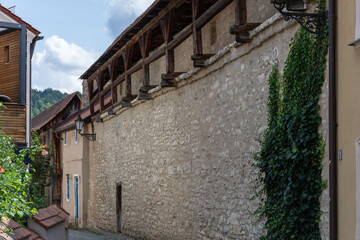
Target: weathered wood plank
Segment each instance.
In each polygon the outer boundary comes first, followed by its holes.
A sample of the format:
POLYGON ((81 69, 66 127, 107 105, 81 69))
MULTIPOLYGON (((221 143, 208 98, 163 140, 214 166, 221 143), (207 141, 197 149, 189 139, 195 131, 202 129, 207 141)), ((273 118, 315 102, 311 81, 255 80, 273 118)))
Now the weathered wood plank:
POLYGON ((20 143, 25 143, 26 141, 26 108, 24 105, 8 104, 10 105, 5 104, 6 108, 1 108, 2 112, 0 114, 0 126, 3 131, 9 136, 13 137, 15 142, 20 143))

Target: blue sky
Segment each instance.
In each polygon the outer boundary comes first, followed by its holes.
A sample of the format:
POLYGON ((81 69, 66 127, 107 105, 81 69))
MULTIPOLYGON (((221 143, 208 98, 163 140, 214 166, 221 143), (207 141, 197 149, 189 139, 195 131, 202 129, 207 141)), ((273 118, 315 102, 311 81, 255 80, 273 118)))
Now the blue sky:
POLYGON ((44 39, 37 43, 33 60, 33 75, 32 82, 33 88, 41 89, 50 88, 68 92, 81 91, 81 81, 78 79, 82 73, 88 69, 91 65, 107 48, 123 30, 133 22, 154 0, 63 0, 59 1, 49 0, 0 0, 0 2, 3 6, 8 8, 15 5, 15 13, 24 20, 40 31, 44 39))

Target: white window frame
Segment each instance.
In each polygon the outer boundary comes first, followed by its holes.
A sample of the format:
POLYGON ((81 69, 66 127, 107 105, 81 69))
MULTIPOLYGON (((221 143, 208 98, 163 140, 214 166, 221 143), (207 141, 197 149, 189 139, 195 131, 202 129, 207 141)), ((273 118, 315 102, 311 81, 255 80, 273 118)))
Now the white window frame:
POLYGON ((356 16, 355 33, 355 40, 348 45, 350 46, 354 46, 355 48, 359 48, 360 46, 360 0, 356 0, 356 16))
POLYGON ((356 24, 355 35, 355 39, 360 39, 360 0, 356 0, 356 24))

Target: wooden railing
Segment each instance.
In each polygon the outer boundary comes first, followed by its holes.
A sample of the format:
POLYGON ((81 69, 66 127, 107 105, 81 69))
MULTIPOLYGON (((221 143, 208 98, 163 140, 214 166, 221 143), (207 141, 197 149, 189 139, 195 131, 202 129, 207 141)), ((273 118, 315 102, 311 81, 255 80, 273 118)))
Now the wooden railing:
POLYGON ((234 24, 230 29, 230 34, 235 35, 238 43, 246 43, 250 42, 250 31, 257 27, 261 23, 247 23, 247 11, 246 0, 213 0, 209 1, 191 0, 172 0, 174 1, 158 0, 153 3, 153 9, 150 8, 140 17, 125 31, 121 34, 113 44, 93 66, 85 73, 80 78, 87 79, 88 87, 89 101, 91 116, 106 110, 104 103, 104 96, 110 92, 111 94, 111 103, 114 108, 121 103, 123 107, 131 107, 131 101, 137 97, 142 100, 149 100, 148 91, 156 86, 150 84, 150 77, 149 68, 150 64, 165 56, 165 71, 161 75, 161 87, 173 87, 177 84, 173 80, 183 72, 175 72, 175 49, 191 36, 193 36, 193 54, 191 57, 194 67, 205 67, 205 61, 214 55, 210 52, 206 53, 202 41, 202 28, 207 24, 218 14, 235 1, 235 15, 234 24), (132 88, 131 75, 142 69, 142 85, 137 96, 132 93, 132 88), (125 93, 122 99, 117 95, 117 86, 125 81, 125 93), (100 111, 95 111, 95 106, 97 102, 100 107, 100 111), (154 7, 162 2, 163 6, 154 7), (148 19, 146 22, 141 19, 148 19))
POLYGON ((26 106, 12 103, 6 103, 8 104, 4 104, 6 108, 0 108, 0 121, 0 127, 5 133, 5 134, 14 138, 14 142, 19 143, 26 143, 26 106))

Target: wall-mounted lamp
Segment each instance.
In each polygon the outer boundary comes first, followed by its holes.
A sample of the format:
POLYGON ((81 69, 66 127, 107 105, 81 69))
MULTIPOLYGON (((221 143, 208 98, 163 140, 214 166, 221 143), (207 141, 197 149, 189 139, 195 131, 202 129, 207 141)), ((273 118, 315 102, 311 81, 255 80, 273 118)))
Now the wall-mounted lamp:
POLYGON ((326 11, 322 13, 307 13, 301 12, 307 10, 306 4, 306 0, 271 0, 271 4, 273 4, 276 9, 284 16, 286 21, 293 19, 299 23, 305 30, 311 33, 316 34, 323 32, 323 28, 326 23, 328 16, 328 12, 326 11))
POLYGON ((80 135, 81 136, 85 137, 90 141, 96 141, 96 135, 95 133, 91 134, 89 134, 81 133, 81 130, 82 132, 84 122, 80 115, 79 114, 76 120, 75 119, 75 124, 76 130, 80 135))

